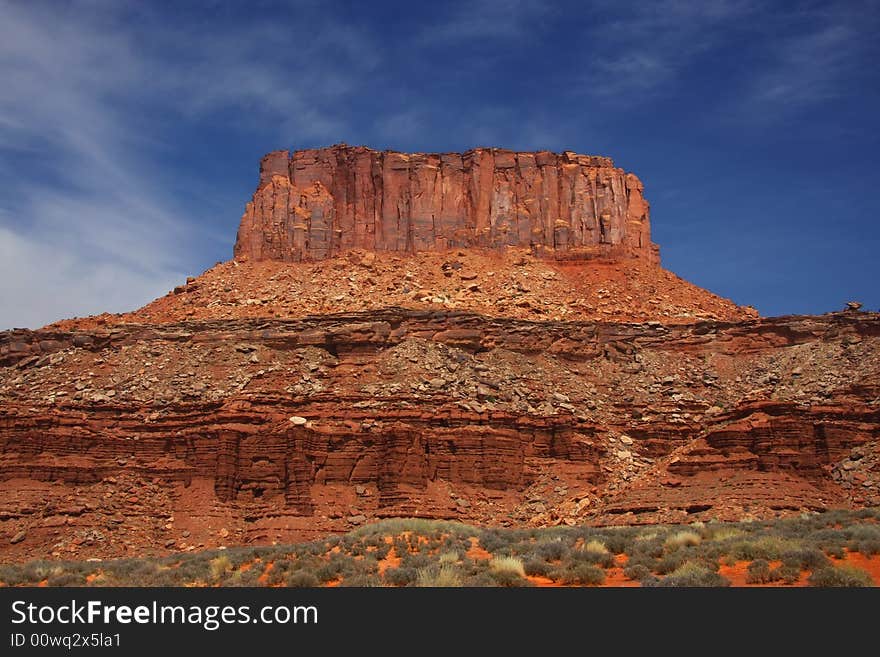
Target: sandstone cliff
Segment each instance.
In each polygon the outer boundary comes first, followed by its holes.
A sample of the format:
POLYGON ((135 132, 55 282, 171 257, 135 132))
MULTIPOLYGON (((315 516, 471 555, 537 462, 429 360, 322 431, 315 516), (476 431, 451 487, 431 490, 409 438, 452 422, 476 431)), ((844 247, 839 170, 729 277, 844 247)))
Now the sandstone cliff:
POLYGON ((0 537, 26 536, 23 541, 1 545, 3 557, 141 554, 145 551, 305 538, 387 516, 450 517, 483 524, 624 524, 774 516, 781 512, 880 503, 880 359, 880 315, 860 313, 680 325, 523 321, 458 312, 388 309, 294 320, 252 319, 128 325, 76 331, 54 330, 0 332, 0 537))
POLYGON ((460 155, 408 155, 337 146, 326 150, 272 153, 263 160, 260 186, 243 217, 235 256, 136 312, 64 321, 43 329, 0 332, 0 554, 4 559, 118 556, 307 538, 387 516, 449 517, 489 525, 623 524, 768 517, 783 513, 880 503, 880 314, 851 311, 816 317, 765 318, 694 286, 660 268, 640 182, 603 158, 479 149, 460 155))
POLYGON ((292 262, 326 259, 353 248, 411 253, 461 247, 498 248, 521 245, 557 258, 633 257, 659 265, 658 247, 650 241, 649 207, 643 196, 643 185, 635 175, 614 166, 610 158, 543 151, 529 153, 482 147, 465 152, 440 154, 380 152, 363 147, 335 146, 325 149, 271 152, 262 159, 259 185, 242 218, 235 247, 237 260, 278 260, 292 262))

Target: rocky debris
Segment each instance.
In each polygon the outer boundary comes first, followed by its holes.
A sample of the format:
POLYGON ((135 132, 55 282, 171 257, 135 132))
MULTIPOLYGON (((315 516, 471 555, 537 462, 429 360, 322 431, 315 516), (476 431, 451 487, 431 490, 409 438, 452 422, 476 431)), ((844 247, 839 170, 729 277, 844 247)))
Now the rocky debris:
POLYGON ((331 258, 353 248, 384 252, 441 251, 452 248, 479 248, 526 247, 562 259, 636 257, 652 264, 659 263, 658 247, 650 241, 649 206, 643 196, 643 185, 635 175, 614 167, 610 158, 544 151, 528 153, 481 147, 459 154, 381 152, 341 144, 324 149, 271 152, 262 159, 258 186, 242 217, 235 247, 237 260, 298 262, 331 258))
POLYGON ((831 466, 831 476, 839 485, 850 493, 855 503, 867 506, 875 506, 880 504, 880 441, 873 441, 853 447, 846 457, 831 466))
MULTIPOLYGON (((351 258, 363 258, 372 252, 353 251, 319 263, 288 263, 269 261, 220 263, 198 277, 199 284, 184 294, 169 294, 132 313, 62 321, 55 324, 56 328, 85 330, 131 323, 170 323, 187 320, 255 318, 291 319, 325 314, 380 310, 390 306, 415 309, 472 311, 488 316, 546 321, 655 322, 666 324, 690 324, 703 320, 737 321, 759 317, 753 309, 740 307, 686 282, 658 266, 635 259, 563 263, 529 256, 526 249, 511 247, 504 251, 466 250, 452 251, 462 270, 443 269, 449 262, 449 253, 422 252, 408 257, 390 253, 375 254, 370 271, 351 264, 351 258)), ((256 352, 248 351, 249 341, 236 346, 245 356, 256 352)))
POLYGON ((850 311, 854 311, 852 312, 858 311, 862 308, 863 304, 861 302, 851 301, 846 303, 845 311, 850 311))

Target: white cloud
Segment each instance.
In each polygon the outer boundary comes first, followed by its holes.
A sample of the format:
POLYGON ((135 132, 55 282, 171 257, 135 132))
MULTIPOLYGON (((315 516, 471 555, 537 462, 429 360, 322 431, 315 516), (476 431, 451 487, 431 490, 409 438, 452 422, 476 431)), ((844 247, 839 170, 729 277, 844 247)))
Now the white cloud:
POLYGON ((663 0, 658 2, 642 3, 636 9, 616 2, 598 3, 605 17, 593 26, 588 37, 595 46, 591 49, 590 60, 584 64, 590 73, 581 82, 586 93, 602 100, 622 105, 634 104, 668 87, 694 58, 715 46, 726 37, 724 31, 754 12, 753 3, 742 0, 718 0, 703 2, 691 2, 684 0, 663 0))
POLYGON ((239 123, 247 116, 258 127, 277 126, 278 139, 337 139, 345 129, 345 103, 379 61, 373 45, 360 31, 336 21, 281 26, 258 19, 245 25, 210 26, 201 31, 186 30, 142 7, 133 21, 124 5, 86 3, 0 4, 0 208, 0 276, 0 329, 13 325, 37 326, 66 316, 131 309, 162 294, 190 271, 198 244, 217 235, 205 217, 198 217, 199 205, 170 190, 166 172, 157 164, 156 154, 174 151, 154 114, 176 116, 179 122, 212 119, 226 111, 239 123))
POLYGON ((800 34, 781 40, 773 49, 770 63, 754 77, 747 91, 746 104, 777 109, 805 106, 830 99, 842 93, 841 80, 846 79, 847 69, 856 65, 860 36, 851 26, 840 24, 831 24, 805 34, 800 34))
POLYGON ((686 0, 665 0, 643 4, 631 11, 615 2, 599 3, 604 19, 597 22, 589 34, 594 43, 580 89, 598 100, 619 105, 635 105, 662 93, 672 93, 694 66, 713 67, 711 56, 720 54, 730 66, 729 95, 722 94, 719 115, 735 114, 752 122, 784 117, 788 112, 828 100, 850 91, 867 48, 876 43, 875 34, 878 24, 877 2, 832 1, 787 8, 744 0, 717 0, 710 2, 690 2, 686 0))
POLYGON ((81 316, 109 311, 116 312, 131 310, 142 305, 180 282, 182 275, 169 270, 139 271, 131 266, 101 259, 90 259, 83 252, 69 249, 63 244, 55 244, 28 238, 0 226, 0 329, 16 327, 37 327, 64 317, 81 316))

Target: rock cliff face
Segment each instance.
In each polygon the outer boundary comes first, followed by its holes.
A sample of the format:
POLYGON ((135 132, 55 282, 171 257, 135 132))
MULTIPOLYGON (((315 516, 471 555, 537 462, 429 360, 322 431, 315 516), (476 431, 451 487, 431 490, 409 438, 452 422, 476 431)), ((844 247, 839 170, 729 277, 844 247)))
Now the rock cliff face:
POLYGON ((27 537, 2 549, 4 557, 143 554, 147 551, 295 539, 346 529, 372 518, 401 515, 452 518, 487 524, 631 523, 767 516, 782 512, 880 503, 880 482, 874 468, 880 457, 880 315, 864 313, 681 325, 522 321, 459 312, 387 310, 290 320, 250 319, 128 325, 89 330, 8 331, 0 336, 0 529, 8 537, 27 537))
POLYGON ((559 259, 614 258, 635 257, 658 265, 658 247, 650 241, 649 207, 643 196, 643 185, 635 175, 614 167, 610 158, 544 151, 527 153, 491 148, 440 154, 380 152, 363 147, 335 146, 318 150, 278 151, 266 155, 261 162, 259 185, 242 218, 235 249, 236 259, 298 262, 326 259, 353 248, 407 253, 469 247, 494 248, 519 245, 559 259))
POLYGON ((338 146, 326 150, 272 153, 263 160, 260 185, 243 218, 233 261, 219 265, 136 312, 62 321, 44 329, 0 332, 0 560, 143 555, 208 547, 311 538, 385 516, 452 518, 489 525, 625 524, 767 517, 782 513, 880 503, 880 314, 852 311, 820 316, 765 318, 685 282, 659 267, 640 182, 603 158, 479 149, 460 155, 407 155, 338 146))

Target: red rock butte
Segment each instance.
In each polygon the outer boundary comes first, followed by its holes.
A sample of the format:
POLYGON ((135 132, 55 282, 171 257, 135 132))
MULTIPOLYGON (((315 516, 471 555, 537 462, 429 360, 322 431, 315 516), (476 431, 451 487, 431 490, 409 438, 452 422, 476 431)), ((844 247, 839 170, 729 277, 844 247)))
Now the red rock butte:
POLYGON ((640 181, 602 157, 478 149, 461 154, 401 154, 340 145, 320 150, 272 153, 263 159, 259 187, 246 208, 232 260, 215 266, 134 312, 61 321, 41 329, 0 331, 0 557, 5 562, 39 558, 107 558, 315 538, 385 517, 444 518, 488 526, 621 525, 771 518, 783 514, 880 504, 880 313, 859 312, 857 303, 836 314, 766 318, 683 280, 660 266, 640 181))
POLYGON ((261 160, 259 185, 242 218, 235 246, 236 260, 301 262, 328 259, 352 249, 409 253, 471 247, 497 249, 508 246, 529 247, 536 253, 562 260, 601 258, 633 258, 659 265, 659 249, 650 239, 649 205, 643 197, 643 185, 637 176, 614 166, 611 158, 548 151, 518 152, 496 148, 477 148, 461 153, 402 153, 341 144, 321 149, 271 152, 261 160))

